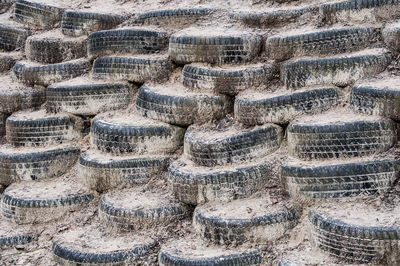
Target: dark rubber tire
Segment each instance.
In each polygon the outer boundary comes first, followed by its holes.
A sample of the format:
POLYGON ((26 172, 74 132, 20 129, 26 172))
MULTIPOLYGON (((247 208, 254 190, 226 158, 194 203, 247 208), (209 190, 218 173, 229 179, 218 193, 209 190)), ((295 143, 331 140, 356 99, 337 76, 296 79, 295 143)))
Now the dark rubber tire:
POLYGON ((27 244, 37 240, 38 239, 36 231, 28 227, 30 226, 19 226, 17 227, 13 224, 1 218, 0 221, 0 251, 4 249, 9 249, 9 248, 27 244))
POLYGON ((383 30, 382 33, 383 40, 386 45, 387 48, 396 53, 400 53, 400 25, 397 23, 386 26, 383 30))
POLYGON ((14 18, 16 21, 30 25, 37 26, 48 29, 58 27, 61 21, 62 13, 65 11, 61 8, 36 2, 24 0, 16 0, 14 8, 14 18))
POLYGON ((0 251, 2 248, 6 248, 13 247, 19 245, 23 245, 31 242, 35 240, 35 236, 31 234, 23 234, 25 235, 7 236, 0 236, 0 251))
POLYGON ((5 135, 6 129, 6 122, 7 116, 6 114, 0 113, 0 137, 5 135))
POLYGON ((31 34, 30 31, 18 26, 4 25, 0 25, 0 49, 7 51, 19 50, 23 50, 25 46, 25 42, 28 36, 31 34))
MULTIPOLYGON (((11 54, 6 52, 7 53, 0 53, 0 73, 3 72, 8 72, 14 65, 17 60, 21 59, 21 56, 11 54)), ((1 40, 1 36, 0 38, 1 40)))

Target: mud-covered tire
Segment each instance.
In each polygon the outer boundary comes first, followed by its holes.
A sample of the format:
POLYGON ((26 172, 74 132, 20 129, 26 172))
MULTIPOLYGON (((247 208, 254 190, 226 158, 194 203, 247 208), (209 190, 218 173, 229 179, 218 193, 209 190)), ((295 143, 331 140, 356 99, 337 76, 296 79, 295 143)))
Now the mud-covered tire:
POLYGON ((391 56, 386 50, 380 49, 373 49, 347 55, 343 55, 321 58, 305 58, 289 60, 285 62, 281 65, 281 80, 286 87, 294 88, 314 85, 333 84, 339 86, 346 86, 360 79, 373 76, 385 70, 391 60, 391 56))
POLYGON ((4 219, 18 224, 43 223, 60 218, 70 212, 79 209, 90 202, 95 197, 91 193, 83 189, 81 185, 60 180, 44 181, 34 181, 19 183, 14 183, 7 188, 2 195, 1 206, 1 213, 4 219))
POLYGON ((179 160, 172 163, 168 169, 168 185, 172 195, 181 202, 192 205, 196 205, 203 204, 210 201, 228 201, 240 198, 245 198, 261 190, 271 176, 271 166, 269 162, 255 162, 251 164, 238 165, 226 167, 209 168, 194 165, 191 161, 179 160))
POLYGON ((13 182, 17 182, 23 180, 37 180, 57 177, 67 172, 75 163, 79 156, 80 152, 79 147, 72 145, 64 145, 62 146, 47 148, 37 148, 34 150, 18 150, 8 147, 3 146, 0 152, 0 184, 7 185, 13 182))
POLYGON ((220 64, 227 63, 241 63, 250 61, 259 53, 262 41, 262 37, 258 35, 244 32, 236 32, 222 31, 215 33, 207 33, 207 29, 200 32, 197 28, 197 31, 179 32, 171 35, 169 42, 169 48, 168 53, 172 60, 179 64, 186 64, 195 62, 214 63, 220 64))
POLYGON ((0 53, 0 73, 3 72, 9 71, 14 65, 17 60, 21 59, 21 57, 23 56, 14 54, 6 53, 0 53))
POLYGON ((319 56, 323 55, 344 53, 356 51, 366 47, 371 44, 376 37, 372 28, 361 26, 354 26, 352 27, 347 27, 335 28, 324 30, 316 30, 309 32, 303 33, 276 35, 268 37, 266 41, 266 49, 268 58, 276 60, 285 60, 293 57, 314 56, 319 56))
POLYGON ((66 10, 63 14, 61 24, 61 29, 63 34, 70 36, 75 36, 75 37, 89 34, 92 32, 114 28, 119 24, 123 22, 127 17, 114 14, 106 14, 90 12, 86 12, 70 10, 66 10))
POLYGON ((284 200, 272 205, 272 198, 264 197, 265 198, 242 199, 225 203, 210 202, 195 208, 193 219, 193 225, 196 231, 202 239, 218 245, 240 245, 246 242, 256 243, 260 242, 273 241, 283 236, 287 230, 292 228, 297 224, 299 216, 299 211, 284 200))
POLYGON ((147 81, 155 81, 160 82, 167 79, 172 70, 172 65, 168 60, 168 56, 158 56, 154 55, 142 56, 137 56, 131 57, 102 57, 95 59, 93 67, 93 76, 97 78, 104 78, 119 79, 131 81, 139 83, 143 83, 147 81))
POLYGON ((157 191, 145 191, 140 187, 138 188, 127 189, 119 191, 115 191, 104 194, 99 201, 99 218, 102 223, 113 232, 130 232, 137 231, 141 229, 148 229, 163 226, 165 227, 178 222, 188 215, 188 210, 183 204, 179 203, 167 194, 157 191))
POLYGON ((382 30, 382 34, 383 40, 386 45, 387 48, 394 52, 399 53, 400 51, 400 24, 396 23, 397 24, 392 24, 387 26, 382 30))
POLYGON ((16 0, 14 8, 14 19, 19 22, 30 25, 42 27, 47 29, 57 27, 60 23, 64 10, 65 9, 37 2, 24 0, 16 0))
POLYGON ((288 150, 289 154, 300 159, 307 160, 318 160, 338 158, 347 158, 365 156, 384 151, 393 146, 396 142, 396 126, 391 120, 384 118, 351 114, 344 114, 343 119, 337 116, 341 114, 328 113, 310 118, 299 119, 292 122, 287 128, 288 150))
POLYGON ((211 167, 218 165, 223 165, 249 161, 266 156, 279 148, 282 138, 282 128, 273 124, 267 124, 262 126, 244 130, 226 129, 224 131, 202 128, 204 129, 189 129, 185 135, 184 144, 184 152, 187 157, 198 165, 211 167))
POLYGON ((168 48, 169 35, 166 31, 160 30, 141 28, 124 28, 122 29, 116 29, 99 31, 91 33, 88 37, 88 54, 90 58, 94 58, 102 56, 121 54, 148 54, 160 52, 168 48))
POLYGON ((169 156, 156 155, 154 156, 136 156, 122 157, 110 156, 91 150, 81 153, 78 166, 78 174, 81 179, 85 181, 87 187, 101 192, 112 189, 122 187, 131 187, 145 184, 152 178, 167 169, 170 161, 169 156))
POLYGON ((252 88, 258 88, 266 86, 275 76, 277 74, 277 70, 275 66, 271 64, 260 64, 226 68, 214 68, 203 65, 195 64, 191 64, 189 65, 185 65, 182 72, 182 82, 185 87, 193 89, 208 90, 213 90, 219 93, 225 94, 233 96, 244 90, 252 88))
POLYGON ((142 85, 136 98, 136 107, 138 112, 144 116, 164 122, 180 126, 187 126, 196 123, 202 123, 223 118, 226 114, 230 112, 232 105, 231 101, 228 97, 206 92, 189 92, 179 84, 175 84, 166 88, 165 86, 161 87, 154 85, 142 85))
POLYGON ((115 120, 107 118, 100 118, 93 120, 91 128, 91 142, 94 147, 99 150, 110 153, 117 154, 135 153, 135 155, 150 154, 160 154, 173 152, 182 145, 185 129, 175 126, 170 125, 165 123, 143 118, 137 115, 136 116, 119 118, 119 122, 114 122, 115 120))
POLYGON ((74 78, 88 72, 90 68, 90 64, 88 60, 84 59, 80 59, 76 60, 70 61, 54 64, 42 65, 29 63, 25 61, 20 61, 15 64, 13 68, 14 74, 18 80, 26 84, 31 85, 40 85, 47 86, 54 83, 74 78))
POLYGON ((310 198, 336 198, 351 197, 363 195, 369 195, 377 193, 381 193, 391 188, 399 173, 398 161, 391 159, 369 159, 365 160, 349 161, 344 162, 320 164, 307 164, 293 160, 289 160, 281 166, 281 175, 287 182, 289 194, 293 198, 301 197, 310 198))
POLYGON ((234 107, 234 112, 235 120, 246 125, 251 126, 260 124, 271 123, 284 124, 289 122, 300 115, 316 113, 325 111, 331 108, 337 104, 340 96, 338 88, 334 87, 324 87, 320 88, 306 89, 299 91, 291 92, 283 91, 279 93, 276 92, 271 95, 267 93, 255 93, 247 94, 245 93, 236 97, 234 107))
POLYGON ((30 31, 18 26, 10 25, 0 25, 0 49, 7 51, 12 51, 17 49, 20 50, 24 49, 25 45, 25 42, 28 36, 31 34, 30 31))

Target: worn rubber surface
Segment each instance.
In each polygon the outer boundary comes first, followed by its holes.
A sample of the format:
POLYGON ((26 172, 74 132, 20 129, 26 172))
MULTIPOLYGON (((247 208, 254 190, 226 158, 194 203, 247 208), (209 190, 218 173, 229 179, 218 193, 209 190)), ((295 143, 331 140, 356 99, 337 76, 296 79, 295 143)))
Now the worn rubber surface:
POLYGON ((100 192, 120 187, 131 187, 145 184, 152 178, 158 175, 168 167, 170 160, 169 156, 156 155, 152 156, 131 156, 125 157, 108 156, 99 152, 93 151, 87 151, 82 153, 79 159, 78 170, 78 174, 81 179, 84 180, 87 186, 100 192))
POLYGON ((391 159, 382 160, 378 159, 368 159, 360 161, 344 161, 336 163, 316 164, 311 163, 307 164, 301 163, 294 160, 289 160, 281 166, 281 176, 287 181, 290 197, 325 198, 340 198, 381 193, 391 188, 399 172, 398 161, 391 159))
POLYGON ((293 60, 288 60, 281 65, 281 81, 288 87, 294 88, 312 85, 333 84, 339 86, 346 86, 360 79, 373 76, 385 70, 391 60, 391 56, 386 50, 380 49, 371 49, 356 53, 322 58, 305 58, 293 60))
POLYGON ((120 57, 102 57, 95 59, 93 67, 93 76, 99 78, 106 78, 127 80, 139 83, 143 83, 147 81, 156 81, 160 82, 167 79, 172 70, 172 65, 168 60, 168 56, 158 56, 153 55, 149 56, 120 57))
POLYGON ((156 53, 167 49, 169 37, 167 31, 142 28, 125 28, 123 29, 116 29, 99 31, 91 33, 88 37, 88 53, 90 58, 94 58, 102 56, 121 54, 147 54, 156 53))
POLYGON ((0 250, 6 249, 17 246, 26 244, 37 240, 37 235, 35 231, 31 229, 27 226, 21 226, 15 227, 15 225, 6 221, 2 218, 0 218, 0 250))
POLYGON ((235 166, 210 168, 198 166, 189 161, 181 160, 177 160, 171 164, 168 170, 168 184, 173 196, 181 202, 192 205, 196 205, 203 204, 210 201, 227 201, 239 198, 245 198, 255 193, 263 188, 263 186, 271 176, 271 166, 269 162, 255 162, 251 164, 235 165, 235 166))
POLYGON ((23 245, 31 242, 35 240, 35 239, 34 235, 27 233, 29 234, 10 236, 0 236, 0 249, 2 248, 6 248, 13 247, 19 245, 23 245))
POLYGON ((122 16, 114 14, 106 14, 91 12, 86 12, 71 10, 66 10, 63 14, 61 24, 61 29, 64 34, 70 36, 78 36, 87 35, 92 32, 114 28, 119 24, 123 22, 126 18, 122 16))
POLYGON ((215 68, 204 65, 196 64, 190 64, 184 66, 182 73, 182 81, 184 86, 192 89, 209 90, 213 90, 220 93, 230 95, 235 95, 244 90, 252 88, 257 88, 266 86, 270 80, 274 78, 277 73, 277 70, 275 66, 271 64, 265 64, 249 65, 237 67, 215 68))
POLYGON ((279 148, 282 138, 282 130, 279 126, 271 124, 264 125, 247 130, 226 129, 222 132, 217 130, 209 129, 195 130, 197 129, 189 129, 185 135, 184 144, 184 152, 187 157, 198 165, 207 166, 212 166, 230 164, 248 161, 263 157, 273 152, 279 148), (228 130, 232 132, 227 133, 228 130))
POLYGON ((228 97, 214 94, 209 92, 188 92, 179 84, 174 84, 167 88, 154 85, 143 85, 139 90, 136 100, 136 107, 138 112, 144 116, 164 122, 180 126, 187 126, 196 123, 206 122, 223 118, 226 114, 230 112, 232 106, 231 101, 228 97))
POLYGON ((30 31, 25 29, 21 27, 8 25, 0 25, 0 49, 7 51, 12 51, 17 49, 19 50, 24 48, 27 37, 31 34, 30 31))
POLYGON ((26 87, 20 84, 11 82, 9 84, 6 80, 10 78, 3 78, 4 86, 0 91, 0 113, 10 114, 19 110, 31 108, 37 108, 45 102, 45 92, 43 89, 30 87, 26 87))
POLYGON ((57 27, 60 23, 64 10, 61 8, 32 1, 22 0, 16 0, 14 8, 14 19, 19 22, 31 25, 37 26, 45 28, 52 28, 57 27))
POLYGON ((179 32, 171 35, 169 42, 169 49, 168 53, 172 60, 179 64, 184 64, 196 62, 217 63, 217 64, 228 63, 242 63, 252 60, 260 51, 262 39, 259 35, 241 32, 236 32, 222 31, 214 33, 208 33, 205 28, 202 35, 199 31, 179 32))
POLYGON ((385 43, 387 48, 396 53, 400 53, 400 26, 397 22, 393 24, 387 25, 382 31, 382 35, 384 43, 385 43))
POLYGON ((1 1, 0 2, 0 14, 7 13, 5 12, 9 11, 12 6, 15 2, 15 0, 3 0, 1 1))
POLYGON ((22 56, 6 53, 0 53, 0 72, 6 72, 10 70, 18 59, 20 59, 22 56))
POLYGON ((6 129, 5 131, 6 123, 7 115, 2 113, 0 113, 0 136, 1 136, 5 135, 6 129))
POLYGON ((328 110, 337 104, 340 96, 338 88, 334 87, 322 87, 318 88, 313 88, 292 92, 283 91, 280 93, 277 92, 273 94, 264 93, 245 94, 237 96, 235 100, 234 109, 235 120, 249 126, 260 124, 271 123, 284 124, 289 122, 300 115, 316 113, 328 110))
POLYGON ((14 148, 3 146, 0 152, 0 183, 6 185, 23 180, 35 180, 49 178, 53 178, 61 175, 67 172, 76 161, 79 156, 80 151, 79 147, 71 145, 64 145, 62 146, 47 148, 37 148, 34 150, 17 150, 14 148))
POLYGON ((332 28, 324 30, 315 30, 310 32, 302 33, 275 35, 267 38, 266 43, 266 50, 269 58, 277 60, 285 60, 293 57, 312 56, 318 56, 323 55, 344 53, 356 51, 366 47, 371 44, 375 36, 373 29, 369 27, 359 26, 350 27, 332 28))

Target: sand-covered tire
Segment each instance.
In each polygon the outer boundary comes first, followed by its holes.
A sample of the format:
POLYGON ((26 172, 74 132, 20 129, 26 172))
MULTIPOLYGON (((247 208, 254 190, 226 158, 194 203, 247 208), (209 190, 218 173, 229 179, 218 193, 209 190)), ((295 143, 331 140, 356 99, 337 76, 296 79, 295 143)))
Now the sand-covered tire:
POLYGON ((169 34, 165 30, 160 30, 141 28, 123 28, 121 29, 116 29, 99 31, 91 33, 88 37, 88 54, 90 58, 94 58, 102 56, 121 54, 148 54, 155 53, 168 49, 169 34))
POLYGON ((14 223, 20 224, 43 223, 60 218, 68 213, 79 209, 88 204, 95 196, 84 189, 81 184, 73 183, 73 181, 55 180, 47 180, 45 181, 34 181, 18 183, 14 183, 7 188, 2 195, 1 206, 1 213, 4 219, 14 223))
POLYGON ((56 31, 50 31, 42 34, 29 36, 26 41, 25 52, 27 59, 41 63, 47 64, 60 63, 60 62, 72 60, 87 56, 87 46, 86 39, 82 37, 80 38, 72 38, 65 36, 58 30, 56 31))
POLYGON ((245 198, 261 190, 271 176, 271 164, 266 161, 258 161, 253 163, 239 164, 232 166, 211 168, 198 166, 187 160, 177 160, 171 164, 168 170, 168 185, 172 195, 181 202, 192 205, 198 205, 213 201, 228 201, 240 198, 245 198))
POLYGON ((388 25, 382 30, 382 35, 384 43, 385 43, 387 48, 394 52, 399 53, 400 51, 400 25, 399 23, 396 23, 388 25))
POLYGON ((372 28, 363 26, 355 26, 349 27, 334 28, 322 30, 314 30, 309 32, 289 34, 276 35, 268 37, 266 41, 266 49, 268 58, 276 60, 285 60, 293 57, 316 56, 351 52, 365 48, 373 42, 376 37, 372 28))
POLYGON ((370 155, 387 150, 395 144, 397 139, 396 132, 396 127, 393 121, 389 119, 373 116, 359 115, 351 113, 330 112, 320 115, 316 115, 312 117, 305 117, 295 120, 288 126, 287 130, 288 150, 289 154, 300 159, 307 160, 318 160, 338 158, 347 158, 365 156, 370 155))
POLYGON ((262 41, 262 37, 256 34, 230 30, 211 30, 194 28, 192 29, 188 29, 171 35, 169 42, 169 49, 168 53, 172 60, 179 64, 184 64, 196 62, 213 63, 221 64, 226 63, 241 63, 250 61, 259 53, 262 41))
POLYGON ((182 28, 191 24, 195 22, 212 14, 213 10, 209 8, 181 8, 183 9, 178 9, 156 10, 140 14, 135 21, 137 24, 148 25, 152 25, 159 26, 166 29, 171 29, 169 28, 177 29, 182 28))
POLYGON ((19 245, 23 245, 34 241, 37 240, 37 236, 34 231, 35 230, 30 230, 30 229, 23 226, 18 226, 16 229, 15 225, 10 223, 2 218, 0 220, 0 250, 5 249, 19 245))
POLYGON ((64 9, 62 8, 51 5, 47 5, 45 1, 38 2, 23 0, 16 0, 14 8, 14 19, 19 22, 30 25, 42 27, 47 29, 57 27, 60 23, 64 9))
POLYGON ((23 149, 18 149, 6 146, 1 146, 0 157, 0 184, 7 185, 13 182, 17 182, 23 180, 37 180, 57 177, 67 172, 74 164, 78 158, 80 153, 79 147, 72 145, 65 145, 48 148, 23 149))
POLYGON ((144 116, 164 122, 180 126, 187 126, 196 123, 202 123, 223 118, 232 108, 231 100, 226 96, 216 95, 211 92, 191 92, 179 84, 176 83, 168 86, 147 85, 142 85, 136 97, 136 107, 138 112, 144 116))
POLYGON ((234 114, 236 121, 251 126, 259 124, 271 123, 284 124, 289 122, 300 115, 317 113, 325 111, 333 107, 338 103, 340 95, 338 88, 334 87, 319 87, 317 88, 310 88, 298 91, 291 92, 285 91, 280 91, 272 93, 263 93, 261 92, 245 93, 236 97, 234 107, 234 114))
POLYGON ((370 77, 384 71, 391 61, 391 56, 385 49, 371 49, 345 55, 339 55, 321 58, 305 58, 288 60, 281 65, 281 80, 286 87, 294 88, 314 85, 333 84, 339 86, 346 86, 360 79, 370 77))
POLYGON ((9 71, 14 65, 16 61, 21 59, 22 55, 18 54, 12 54, 8 52, 2 53, 0 51, 0 73, 9 71))
POLYGON ((75 36, 75 37, 89 34, 92 32, 114 28, 119 24, 123 22, 126 18, 123 16, 115 14, 99 13, 82 11, 66 10, 63 14, 61 24, 61 29, 63 34, 69 36, 75 36))
POLYGON ((0 25, 0 49, 7 51, 12 51, 18 49, 23 49, 25 45, 25 42, 28 36, 31 34, 30 31, 19 26, 15 25, 8 25, 4 24, 6 25, 0 25))
POLYGON ((400 239, 399 231, 400 227, 398 223, 400 210, 398 206, 385 206, 381 204, 374 205, 360 201, 356 202, 340 202, 334 205, 324 205, 311 209, 308 216, 310 223, 312 234, 312 242, 317 247, 328 254, 351 262, 360 263, 367 263, 373 260, 380 265, 397 265, 400 261, 399 255, 400 251, 398 243, 400 239))
POLYGON ((7 115, 2 113, 0 113, 0 136, 1 136, 5 135, 6 129, 6 123, 7 115))
POLYGON ((398 161, 391 159, 377 159, 351 160, 335 162, 319 163, 312 162, 308 163, 302 162, 292 159, 285 161, 281 167, 281 177, 286 180, 288 187, 288 191, 292 198, 325 198, 323 199, 336 198, 353 197, 363 195, 369 195, 377 193, 382 193, 391 188, 399 172, 398 161))
POLYGON ((282 128, 273 124, 268 124, 250 129, 237 129, 233 127, 220 130, 209 128, 197 128, 189 129, 185 135, 184 144, 184 152, 187 157, 198 165, 211 167, 218 165, 223 165, 249 161, 266 156, 279 148, 282 138, 282 128))
POLYGON ((269 241, 273 241, 283 236, 286 232, 297 224, 300 213, 288 202, 282 200, 274 204, 272 198, 266 197, 261 198, 241 199, 226 203, 216 202, 210 202, 195 208, 193 219, 193 225, 196 231, 202 239, 218 245, 240 245, 246 242, 255 243, 269 241))
POLYGON ((219 93, 225 94, 233 96, 244 90, 252 88, 260 88, 264 87, 274 78, 277 73, 277 70, 275 66, 271 64, 260 64, 241 66, 236 66, 220 68, 215 68, 204 65, 196 64, 190 64, 184 66, 182 73, 182 82, 184 86, 191 89, 208 90, 213 90, 219 93))
POLYGON ((22 82, 29 85, 40 85, 47 86, 54 83, 74 78, 88 72, 90 68, 90 62, 86 59, 78 59, 76 60, 53 64, 43 65, 38 64, 26 61, 19 61, 15 64, 13 68, 13 72, 17 79, 22 82))
POLYGON ((171 241, 161 247, 158 260, 160 266, 195 266, 199 265, 210 266, 222 266, 226 265, 249 266, 257 266, 261 265, 262 259, 261 251, 255 249, 249 248, 250 249, 242 248, 227 249, 224 247, 214 246, 210 246, 194 237, 187 237, 185 238, 171 241))
POLYGON ((92 122, 91 131, 91 144, 97 149, 107 153, 119 154, 136 153, 134 155, 171 153, 178 149, 180 145, 182 145, 185 129, 157 121, 144 118, 136 114, 124 114, 112 117, 97 118, 92 122))
POLYGON ((99 217, 101 222, 112 231, 117 232, 130 232, 137 231, 141 229, 149 229, 163 226, 164 227, 171 225, 185 218, 188 214, 188 210, 183 204, 179 203, 166 193, 159 191, 146 191, 139 187, 110 192, 103 195, 99 202, 99 217))
POLYGON ((80 155, 78 167, 78 174, 81 179, 85 181, 87 187, 101 192, 112 189, 122 187, 131 187, 146 184, 152 178, 159 175, 162 172, 167 169, 170 161, 170 157, 161 155, 147 156, 131 156, 117 157, 113 155, 104 154, 94 150, 89 150, 80 155))
POLYGON ((135 55, 137 56, 126 57, 118 56, 102 57, 98 58, 94 61, 93 70, 93 76, 97 78, 112 79, 119 79, 131 81, 139 83, 143 83, 147 81, 155 81, 160 82, 168 78, 172 70, 172 65, 167 56, 153 55, 135 55))
POLYGON ((15 113, 8 117, 6 124, 6 138, 7 142, 15 146, 47 146, 60 144, 78 139, 80 135, 80 130, 82 126, 82 121, 77 117, 73 117, 66 114, 46 114, 44 110, 34 111, 23 111, 15 113))
POLYGON ((11 7, 15 2, 15 0, 3 0, 1 1, 0 2, 0 14, 6 13, 11 7))

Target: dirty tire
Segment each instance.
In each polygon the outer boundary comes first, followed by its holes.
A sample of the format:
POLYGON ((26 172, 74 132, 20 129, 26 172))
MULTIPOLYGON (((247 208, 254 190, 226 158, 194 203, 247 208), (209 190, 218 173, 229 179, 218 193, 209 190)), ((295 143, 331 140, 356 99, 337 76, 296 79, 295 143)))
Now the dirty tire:
POLYGON ((227 136, 217 137, 219 136, 214 134, 219 132, 215 130, 207 130, 205 129, 201 131, 194 129, 189 129, 185 135, 184 144, 184 152, 189 159, 199 165, 212 167, 218 165, 223 165, 249 161, 266 156, 279 148, 282 138, 282 128, 276 125, 270 124, 265 125, 248 130, 242 130, 233 134, 231 133, 227 136), (203 133, 207 131, 207 135, 203 133))
POLYGON ((398 24, 394 24, 387 26, 383 29, 382 34, 383 40, 386 45, 387 48, 396 53, 399 53, 400 51, 400 25, 398 24))
POLYGON ((160 82, 167 79, 172 70, 172 65, 168 60, 168 56, 136 56, 134 57, 104 57, 98 58, 94 61, 93 70, 93 76, 97 78, 103 78, 105 79, 110 78, 127 80, 139 83, 143 83, 147 81, 155 81, 160 82))
POLYGON ((47 87, 46 92, 46 110, 49 112, 66 112, 78 115, 95 115, 104 112, 124 108, 130 103, 132 96, 134 86, 121 82, 105 83, 98 82, 75 85, 69 85, 67 81, 66 83, 53 84, 47 87))
POLYGON ((35 236, 32 234, 28 233, 26 234, 21 234, 10 236, 0 236, 0 250, 4 248, 14 247, 18 245, 23 245, 31 242, 35 240, 35 236))
POLYGON ((61 24, 61 29, 63 34, 70 36, 75 36, 75 37, 89 34, 96 31, 105 30, 115 28, 119 24, 123 22, 126 18, 123 16, 111 14, 105 14, 90 12, 85 12, 70 10, 66 10, 63 14, 61 24))
POLYGON ((87 187, 101 192, 120 187, 131 187, 145 184, 152 178, 159 175, 164 170, 168 167, 170 160, 169 156, 162 156, 158 155, 149 157, 145 156, 140 157, 136 156, 123 157, 107 156, 98 152, 88 151, 81 154, 78 166, 78 174, 81 179, 85 181, 87 187))
POLYGON ((6 126, 6 122, 7 116, 8 115, 0 113, 0 136, 1 136, 5 135, 6 129, 5 130, 6 126))
POLYGON ((399 170, 396 160, 366 160, 353 162, 333 163, 321 165, 316 165, 292 162, 284 163, 281 168, 281 176, 287 181, 289 193, 292 198, 300 197, 313 198, 337 198, 350 197, 364 195, 369 195, 377 193, 381 193, 391 188, 398 174, 399 170))
POLYGON ((188 92, 178 84, 171 86, 174 90, 173 92, 168 92, 162 87, 141 85, 136 100, 136 107, 138 112, 144 116, 164 122, 180 126, 187 126, 196 123, 206 122, 223 118, 231 109, 232 106, 231 101, 228 97, 205 92, 201 92, 197 93, 193 92, 188 92))
MULTIPOLYGON (((0 53, 0 72, 4 72, 8 71, 12 68, 16 61, 17 61, 16 56, 9 55, 6 53, 0 53)), ((1 40, 1 36, 0 38, 1 40)))
POLYGON ((62 17, 63 9, 53 6, 47 5, 40 3, 31 1, 21 0, 16 0, 14 8, 14 19, 19 22, 31 25, 42 27, 47 29, 57 27, 60 22, 62 17))
POLYGON ((366 47, 371 44, 375 36, 372 28, 361 26, 354 26, 352 27, 347 27, 335 28, 324 30, 318 30, 306 33, 286 35, 277 35, 266 38, 266 47, 268 58, 276 60, 285 60, 294 57, 315 56, 344 53, 356 51, 366 47))
POLYGON ((293 88, 302 87, 312 85, 333 84, 339 86, 346 86, 360 79, 373 76, 385 70, 391 59, 391 55, 382 49, 377 50, 366 50, 362 52, 350 54, 345 56, 335 56, 323 58, 305 58, 285 61, 281 66, 281 80, 285 85, 286 87, 293 88))
POLYGON ((267 162, 258 162, 248 165, 235 165, 235 167, 223 167, 211 169, 194 165, 193 163, 182 160, 179 160, 172 163, 168 170, 168 184, 172 195, 181 202, 192 205, 196 205, 203 204, 210 201, 228 201, 240 198, 246 198, 262 189, 265 184, 271 176, 271 165, 267 162))
POLYGON ((0 113, 4 113, 9 114, 20 110, 33 108, 34 109, 40 107, 45 101, 45 93, 42 89, 26 87, 19 85, 14 86, 12 83, 9 88, 4 90, 0 90, 0 113))
POLYGON ((0 25, 0 49, 7 51, 12 51, 17 49, 20 50, 24 49, 25 45, 25 42, 28 36, 31 34, 30 31, 25 29, 21 27, 5 25, 0 25))
POLYGON ((88 38, 88 54, 90 58, 94 58, 102 56, 121 54, 147 54, 156 53, 167 49, 168 46, 169 36, 166 31, 141 28, 134 28, 130 29, 126 28, 127 29, 116 29, 99 31, 91 33, 88 38))
POLYGON ((64 146, 49 148, 42 148, 32 151, 26 151, 22 150, 17 152, 10 148, 5 148, 0 151, 0 184, 7 185, 13 182, 16 182, 24 180, 36 180, 48 178, 53 178, 61 175, 67 172, 74 164, 79 156, 80 152, 79 147, 71 145, 64 145, 64 146))
POLYGON ((257 56, 261 48, 261 44, 262 40, 261 36, 253 34, 239 32, 230 34, 221 32, 213 35, 203 35, 199 33, 195 34, 185 33, 176 33, 171 36, 169 42, 169 49, 168 53, 172 60, 179 64, 185 64, 195 62, 215 63, 219 64, 226 63, 241 63, 251 61, 256 56, 257 56))
POLYGON ((3 0, 1 1, 0 2, 0 14, 7 13, 5 12, 9 11, 12 6, 15 2, 15 0, 3 0))
POLYGON ((264 87, 274 78, 277 73, 277 70, 275 66, 271 64, 255 65, 248 65, 235 68, 230 67, 225 69, 208 67, 209 66, 194 64, 185 65, 182 72, 182 81, 184 86, 188 88, 204 90, 213 90, 219 93, 225 94, 233 96, 246 89, 264 87))
POLYGON ((331 108, 337 104, 340 96, 338 88, 334 87, 323 87, 321 88, 307 89, 300 91, 290 92, 284 91, 278 95, 274 92, 274 96, 269 96, 269 93, 264 94, 256 93, 253 95, 246 94, 236 97, 234 109, 235 120, 246 125, 251 126, 268 123, 284 124, 303 114, 310 114, 325 111, 331 108))

